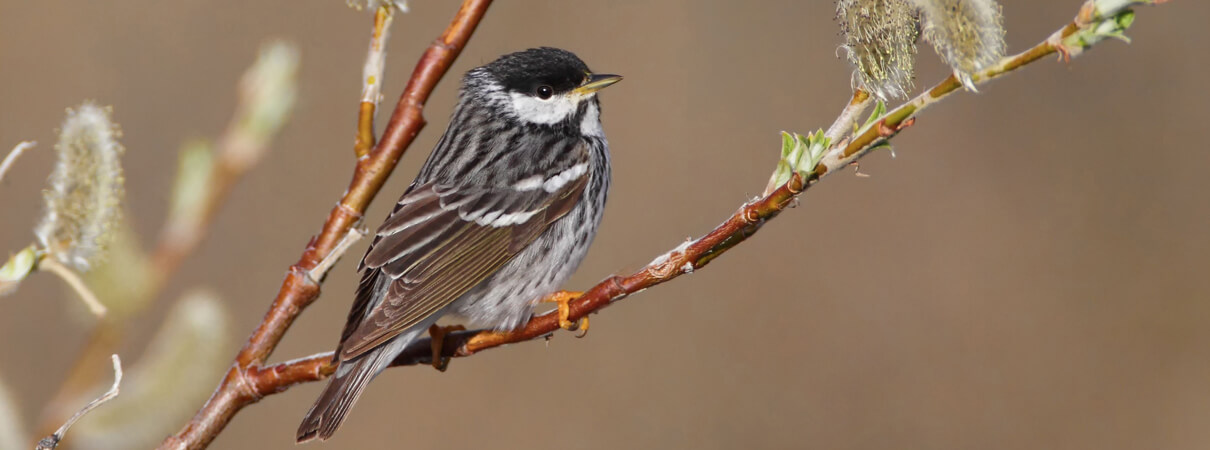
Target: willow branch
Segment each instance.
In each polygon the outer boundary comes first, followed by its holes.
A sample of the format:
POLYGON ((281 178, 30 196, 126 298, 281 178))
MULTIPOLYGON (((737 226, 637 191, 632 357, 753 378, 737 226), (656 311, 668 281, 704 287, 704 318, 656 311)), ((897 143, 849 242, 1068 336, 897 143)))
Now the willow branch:
MULTIPOLYGON (((139 307, 116 307, 117 313, 90 329, 86 345, 78 353, 68 375, 44 407, 38 429, 44 435, 74 409, 73 401, 97 383, 102 374, 97 368, 100 360, 112 353, 119 346, 126 331, 125 322, 137 312, 151 305, 185 259, 196 252, 209 233, 215 219, 239 180, 259 163, 268 151, 272 136, 279 130, 293 103, 294 77, 297 59, 294 47, 283 43, 272 43, 264 46, 255 62, 245 71, 240 80, 236 107, 212 153, 208 145, 182 151, 173 204, 162 227, 156 246, 150 253, 146 264, 127 270, 147 269, 146 276, 135 276, 122 280, 123 285, 139 279, 138 295, 120 299, 122 303, 139 307), (199 192, 195 201, 191 195, 182 195, 181 189, 199 192), (191 199, 182 204, 181 197, 191 199), (197 162, 198 153, 204 163, 197 162)), ((140 259, 144 258, 138 244, 130 244, 140 259)))
MULTIPOLYGON (((839 147, 806 176, 795 172, 789 180, 766 195, 745 203, 721 224, 702 237, 687 242, 657 257, 644 268, 626 276, 612 276, 597 284, 569 304, 569 320, 577 321, 631 295, 701 269, 728 250, 754 234, 765 224, 793 204, 799 194, 818 183, 825 176, 851 164, 883 145, 913 122, 916 114, 962 88, 962 84, 952 75, 911 101, 892 110, 857 131, 847 144, 839 147)), ((245 387, 259 397, 284 391, 293 385, 325 379, 335 370, 332 352, 326 352, 265 367, 255 367, 243 373, 245 387)), ((557 313, 551 312, 533 317, 521 328, 508 332, 481 330, 454 332, 445 336, 441 353, 443 357, 466 357, 484 350, 547 336, 560 329, 557 313)), ((1047 40, 1019 54, 1005 58, 996 65, 972 76, 975 84, 982 84, 1060 51, 1063 39, 1080 30, 1081 26, 1074 21, 1059 30, 1047 40)), ((392 366, 430 364, 432 357, 429 338, 423 338, 412 343, 393 361, 392 366)))
POLYGON ((855 126, 860 124, 860 116, 874 100, 868 92, 859 88, 854 90, 852 98, 832 125, 830 126, 825 135, 831 142, 839 142, 841 138, 853 130, 855 126))
POLYGON ((381 99, 381 88, 385 72, 386 46, 389 36, 390 26, 393 21, 394 8, 392 3, 385 2, 375 11, 374 22, 369 47, 363 69, 363 87, 359 110, 358 122, 354 148, 355 155, 359 158, 367 156, 375 144, 374 122, 377 106, 381 99))
POLYGON ((61 278, 75 292, 94 315, 98 317, 103 317, 107 314, 107 309, 100 301, 83 280, 71 269, 56 260, 53 255, 47 255, 38 262, 38 268, 52 273, 61 278))
POLYGON ((362 227, 353 227, 348 232, 343 239, 341 239, 328 255, 309 271, 308 275, 313 281, 318 282, 324 278, 329 270, 334 266, 348 249, 355 243, 367 235, 368 231, 362 227))
POLYGON ((379 141, 371 152, 357 161, 351 183, 339 202, 328 215, 320 233, 308 242, 299 260, 290 268, 277 296, 262 321, 236 357, 234 363, 212 396, 181 431, 163 442, 160 448, 203 448, 216 437, 239 410, 261 398, 261 394, 249 389, 247 374, 255 371, 275 349, 285 332, 301 312, 319 296, 319 281, 309 277, 310 271, 326 258, 361 218, 366 207, 379 191, 398 161, 425 123, 422 110, 432 90, 464 47, 491 3, 491 0, 464 0, 455 18, 442 35, 422 55, 379 141))
POLYGON ((52 450, 56 448, 64 436, 68 429, 87 413, 118 396, 120 391, 120 384, 123 377, 123 373, 120 358, 116 353, 111 356, 114 374, 114 381, 110 389, 97 398, 91 401, 73 415, 52 434, 40 440, 36 446, 36 450, 52 450))
POLYGON ((215 158, 203 184, 204 193, 198 204, 189 204, 181 212, 175 205, 161 231, 157 246, 151 254, 151 265, 154 269, 153 285, 148 291, 156 294, 184 259, 195 251, 205 239, 220 209, 224 205, 236 183, 262 160, 268 152, 272 138, 285 122, 293 104, 295 85, 294 80, 297 64, 297 50, 291 45, 278 42, 263 46, 255 63, 240 78, 238 93, 238 102, 230 122, 216 143, 215 158))

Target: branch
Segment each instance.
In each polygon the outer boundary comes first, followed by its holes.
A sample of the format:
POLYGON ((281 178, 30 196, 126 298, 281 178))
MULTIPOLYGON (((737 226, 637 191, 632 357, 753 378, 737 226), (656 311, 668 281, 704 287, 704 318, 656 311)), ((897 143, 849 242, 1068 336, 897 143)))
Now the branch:
POLYGON ((247 376, 260 366, 276 347, 284 333, 301 311, 319 296, 319 281, 311 278, 308 273, 331 253, 362 215, 369 203, 379 191, 398 161, 425 123, 422 113, 423 107, 433 89, 463 48, 491 3, 491 0, 464 0, 455 18, 442 35, 422 55, 387 125, 382 138, 371 152, 357 161, 352 181, 340 202, 332 209, 319 235, 310 240, 298 262, 291 266, 277 296, 263 320, 236 357, 234 363, 212 396, 181 431, 162 442, 161 448, 202 448, 210 443, 241 408, 259 400, 261 395, 249 389, 247 376))
POLYGON ((281 129, 292 108, 295 96, 298 53, 294 46, 283 42, 270 42, 262 46, 255 61, 240 77, 236 109, 214 148, 204 142, 185 145, 179 156, 179 168, 175 177, 171 204, 154 250, 148 256, 134 239, 119 239, 109 251, 129 254, 127 264, 116 270, 108 270, 117 260, 112 260, 99 271, 90 273, 90 280, 109 279, 125 288, 116 292, 100 289, 99 293, 109 301, 115 312, 90 330, 86 345, 78 353, 68 375, 44 407, 38 430, 46 434, 74 409, 73 401, 95 384, 100 376, 98 362, 120 345, 127 328, 126 323, 136 313, 150 306, 185 259, 194 253, 205 240, 214 221, 240 179, 259 162, 268 151, 272 137, 281 129))
MULTIPOLYGON (((599 283, 570 303, 568 321, 577 321, 628 296, 700 269, 728 250, 754 234, 768 221, 793 204, 799 194, 817 183, 826 175, 854 163, 872 150, 883 146, 900 131, 911 125, 916 114, 964 86, 952 75, 913 100, 890 111, 858 130, 847 144, 828 155, 809 174, 793 173, 789 180, 765 195, 744 204, 720 225, 702 237, 685 243, 656 258, 644 268, 628 276, 612 276, 599 283)), ((284 391, 293 385, 325 379, 335 370, 332 352, 326 352, 265 367, 254 367, 243 373, 244 386, 258 398, 284 391)), ((508 332, 481 330, 455 332, 444 336, 442 357, 464 357, 492 348, 548 336, 560 329, 557 313, 551 312, 533 318, 521 328, 508 332)), ((1019 54, 1005 58, 996 65, 972 76, 974 84, 982 84, 1057 52, 1070 52, 1063 43, 1094 26, 1090 24, 1080 25, 1073 21, 1059 30, 1047 40, 1019 54)), ((432 355, 429 337, 411 343, 393 362, 392 367, 431 363, 432 355)), ((856 94, 850 105, 867 102, 856 94)), ((838 120, 847 123, 847 107, 838 120)))
POLYGON ((23 153, 25 151, 35 146, 37 142, 29 141, 24 141, 17 144, 3 160, 0 164, 0 181, 2 181, 5 175, 15 162, 23 153))
POLYGON ((268 152, 271 139, 286 122, 295 99, 298 52, 293 45, 282 42, 273 42, 263 46, 255 62, 242 76, 239 83, 237 106, 227 127, 219 138, 212 158, 206 146, 188 148, 181 154, 182 162, 169 215, 161 231, 157 245, 151 255, 151 266, 154 270, 150 293, 157 293, 185 259, 197 249, 207 236, 209 229, 237 183, 245 174, 259 163, 268 152))
POLYGON ((393 17, 394 8, 392 3, 385 2, 376 9, 373 29, 368 52, 364 66, 362 79, 363 85, 354 150, 356 157, 361 158, 367 156, 375 144, 374 122, 377 106, 381 99, 381 87, 384 79, 386 52, 386 46, 393 17))
POLYGON ((838 142, 844 136, 851 132, 855 127, 860 125, 860 116, 874 100, 872 96, 865 90, 859 88, 854 91, 852 98, 845 108, 824 135, 832 142, 838 142))
POLYGON ((117 354, 112 354, 112 359, 114 375, 114 381, 110 389, 100 396, 87 404, 72 416, 52 434, 40 440, 36 446, 36 450, 52 450, 56 448, 68 429, 87 413, 107 402, 117 397, 123 375, 120 359, 117 354))
POLYGON ((48 271, 58 276, 71 287, 94 315, 100 318, 106 315, 107 309, 96 296, 88 287, 86 283, 71 269, 61 263, 52 255, 46 255, 37 264, 38 268, 48 271))

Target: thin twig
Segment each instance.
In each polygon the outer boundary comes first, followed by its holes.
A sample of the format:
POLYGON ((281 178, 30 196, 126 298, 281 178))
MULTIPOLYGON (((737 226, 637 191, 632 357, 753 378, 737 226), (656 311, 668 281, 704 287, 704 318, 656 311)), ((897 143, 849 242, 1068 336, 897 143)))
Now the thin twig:
MULTIPOLYGON (((259 328, 253 334, 213 396, 181 433, 165 441, 161 448, 201 448, 211 441, 239 409, 268 395, 281 392, 298 383, 320 380, 332 374, 331 353, 319 354, 266 367, 261 365, 299 312, 318 296, 318 286, 305 276, 349 229, 381 186, 381 179, 362 180, 372 175, 386 176, 382 170, 364 174, 366 162, 382 161, 379 151, 395 158, 385 163, 387 173, 422 122, 419 109, 432 86, 424 81, 424 75, 442 75, 490 2, 466 0, 459 17, 439 42, 425 53, 377 149, 359 162, 354 181, 344 199, 331 213, 321 235, 313 239, 299 262, 291 270, 275 302, 259 328), (445 49, 443 66, 429 65, 430 53, 440 54, 445 49), (457 46, 450 47, 451 35, 464 34, 457 46), (425 86, 418 99, 410 97, 417 86, 425 86)), ((726 221, 701 238, 689 241, 662 255, 633 275, 607 278, 569 304, 569 320, 576 321, 627 296, 697 270, 753 234, 792 203, 799 194, 820 181, 825 175, 853 163, 913 123, 915 114, 963 86, 952 75, 918 98, 889 112, 856 132, 841 152, 823 161, 804 178, 801 172, 792 173, 788 181, 769 194, 746 203, 726 221)), ((451 333, 445 337, 441 356, 467 356, 486 349, 547 336, 559 329, 559 319, 553 312, 534 317, 520 329, 509 332, 480 330, 451 333)), ((974 75, 975 83, 983 83, 1056 52, 1057 47, 1045 41, 1027 51, 1003 60, 996 66, 974 75)), ((426 362, 432 358, 429 339, 414 341, 392 364, 408 365, 426 362)), ((1073 22, 1056 33, 1065 37, 1079 29, 1073 22)))
POLYGON ((66 282, 76 293, 93 314, 99 317, 103 317, 107 314, 107 309, 86 284, 73 270, 57 261, 52 255, 47 255, 38 262, 38 268, 48 271, 58 276, 66 282))
MULTIPOLYGON (((264 46, 259 57, 244 73, 240 82, 236 107, 214 150, 214 160, 204 176, 201 200, 184 212, 173 207, 162 227, 156 247, 149 253, 149 275, 140 291, 148 300, 156 298, 186 258, 193 254, 205 240, 213 223, 238 181, 261 160, 268 151, 272 135, 280 128, 281 120, 276 114, 265 114, 264 110, 289 111, 289 106, 283 109, 263 107, 266 102, 282 102, 283 97, 292 97, 293 79, 296 58, 290 45, 275 43, 264 46)), ((127 328, 124 321, 138 311, 130 311, 113 320, 101 321, 91 330, 86 346, 79 352, 71 369, 53 397, 44 407, 38 430, 45 431, 56 425, 74 407, 68 403, 95 384, 100 375, 95 363, 120 345, 127 328)), ((140 303, 148 307, 154 302, 128 299, 130 303, 140 303)))
POLYGON ((377 107, 381 99, 381 89, 384 77, 386 56, 386 47, 389 36, 390 26, 393 21, 394 8, 390 2, 384 2, 376 11, 374 17, 374 24, 362 76, 363 86, 354 151, 358 158, 366 157, 375 144, 374 121, 377 107))
POLYGON ((350 247, 366 235, 368 231, 360 227, 353 227, 328 255, 322 260, 308 274, 312 281, 319 282, 327 273, 339 260, 348 249, 350 247))
POLYGON ((14 163, 22 154, 26 150, 36 145, 36 142, 32 141, 24 141, 17 144, 4 159, 0 164, 0 180, 1 182, 7 172, 14 163))
POLYGON ((192 254, 204 240, 222 205, 226 203, 235 184, 267 154, 273 136, 284 122, 291 106, 284 106, 284 113, 265 113, 267 103, 279 103, 292 104, 297 56, 293 46, 280 43, 266 45, 258 58, 241 77, 236 107, 223 133, 216 142, 213 165, 205 182, 204 200, 190 214, 170 214, 162 229, 156 248, 151 253, 151 265, 154 269, 153 286, 147 291, 157 293, 186 257, 192 254))
POLYGON ((120 385, 123 375, 120 357, 116 354, 112 354, 112 359, 114 375, 114 382, 110 389, 102 395, 90 402, 72 416, 51 435, 40 440, 36 447, 36 450, 51 450, 55 449, 69 428, 90 411, 111 400, 119 395, 120 385))
POLYGON ((854 90, 852 98, 834 122, 825 133, 825 137, 829 138, 832 143, 839 143, 841 138, 847 135, 854 130, 855 125, 860 124, 860 115, 873 103, 873 99, 869 93, 859 88, 854 90))
POLYGON ((299 260, 290 269, 276 297, 262 321, 236 357, 234 363, 209 399, 182 430, 164 441, 159 448, 203 448, 216 437, 240 409, 259 400, 261 395, 249 389, 248 374, 263 364, 297 316, 319 296, 319 284, 308 275, 321 261, 329 256, 352 227, 358 222, 369 203, 377 194, 401 157, 425 123, 422 109, 433 89, 465 46, 490 4, 491 0, 464 0, 454 19, 441 36, 422 55, 380 139, 373 150, 363 158, 358 158, 352 180, 341 201, 333 208, 323 225, 322 231, 308 242, 299 260))
MULTIPOLYGON (((596 285, 569 304, 569 320, 574 321, 596 312, 630 295, 700 269, 729 249, 756 233, 763 225, 790 205, 799 194, 820 181, 823 176, 853 163, 884 143, 912 123, 915 114, 946 96, 961 89, 961 83, 951 75, 917 98, 885 114, 873 124, 858 131, 850 142, 833 158, 826 158, 807 180, 795 172, 789 181, 769 194, 744 204, 720 225, 701 238, 687 242, 658 257, 645 267, 631 275, 610 277, 596 285)), ((243 374, 244 386, 253 391, 256 398, 281 392, 297 384, 325 379, 333 373, 332 353, 326 352, 265 367, 252 367, 243 374)), ((533 317, 522 327, 514 331, 472 330, 451 333, 445 336, 441 354, 445 357, 466 357, 487 349, 548 336, 560 329, 557 315, 553 312, 533 317)), ((1004 59, 997 65, 975 75, 974 82, 981 84, 1055 53, 1058 49, 1049 42, 1043 42, 1024 52, 1004 59)), ((431 363, 432 354, 429 339, 423 338, 411 343, 393 362, 392 367, 431 363)), ((1070 24, 1056 33, 1066 37, 1077 30, 1070 24)))

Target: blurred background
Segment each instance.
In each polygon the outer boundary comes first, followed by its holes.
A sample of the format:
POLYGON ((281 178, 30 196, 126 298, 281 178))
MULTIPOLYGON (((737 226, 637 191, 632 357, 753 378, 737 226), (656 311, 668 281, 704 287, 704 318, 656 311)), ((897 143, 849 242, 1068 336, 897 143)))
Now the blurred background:
MULTIPOLYGON (((1210 447, 1210 157, 1204 147, 1210 39, 1201 33, 1210 4, 1185 1, 1139 10, 1130 45, 1108 41, 1067 65, 1048 60, 931 109, 895 141, 896 158, 884 151, 863 160, 861 178, 845 172, 829 178, 759 234, 699 272, 632 297, 592 317, 592 332, 581 341, 562 331, 549 341, 516 345, 453 361, 445 374, 423 367, 390 370, 376 380, 335 439, 310 448, 666 448, 1197 449, 1210 447)), ((301 56, 297 107, 263 162, 236 184, 202 247, 173 276, 154 305, 131 320, 118 352, 133 366, 179 297, 200 286, 222 299, 229 322, 216 339, 220 373, 269 306, 285 274, 350 180, 359 82, 372 16, 336 1, 0 2, 0 149, 30 138, 41 142, 0 185, 0 253, 16 252, 31 241, 63 111, 87 98, 112 107, 124 133, 129 216, 143 246, 152 247, 167 211, 179 150, 186 140, 219 136, 235 110, 237 81, 264 41, 278 37, 297 43, 301 56)), ((529 1, 496 3, 425 109, 429 122, 365 217, 374 228, 409 182, 446 125, 461 73, 507 52, 538 45, 573 49, 595 70, 623 74, 627 79, 601 96, 616 175, 609 207, 593 250, 567 288, 584 289, 610 274, 631 272, 688 237, 700 236, 762 190, 778 156, 778 131, 826 128, 850 96, 850 68, 841 58, 832 2, 529 1)), ((53 276, 35 276, 0 301, 0 373, 30 433, 86 343, 91 319, 53 276)), ((334 348, 350 302, 364 240, 329 275, 322 298, 301 316, 271 359, 277 362, 334 348)), ((314 382, 268 398, 240 412, 212 448, 293 448, 294 429, 322 386, 314 382)), ((390 40, 384 109, 389 112, 422 50, 448 25, 458 2, 417 0, 396 21, 390 40)), ((1081 1, 1004 1, 1010 53, 1026 49, 1072 18, 1081 1)), ((948 73, 923 43, 917 82, 926 87, 948 73)), ((193 389, 209 393, 218 376, 205 376, 193 389)), ((152 435, 158 438, 178 430, 183 416, 152 435)), ((102 362, 99 383, 111 380, 102 362)))

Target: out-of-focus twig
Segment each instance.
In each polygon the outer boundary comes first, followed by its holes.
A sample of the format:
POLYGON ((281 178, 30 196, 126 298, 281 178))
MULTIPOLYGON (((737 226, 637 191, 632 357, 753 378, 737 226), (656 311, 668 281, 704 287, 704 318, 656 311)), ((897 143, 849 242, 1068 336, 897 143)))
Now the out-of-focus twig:
POLYGON ((15 162, 22 154, 25 151, 36 145, 36 142, 32 141, 24 141, 17 144, 0 163, 0 180, 1 182, 7 172, 15 162))
MULTIPOLYGON (((77 446, 98 449, 144 449, 153 447, 192 415, 197 405, 209 396, 212 381, 226 370, 234 340, 229 315, 221 298, 207 289, 189 289, 175 302, 148 342, 147 348, 137 361, 127 361, 122 395, 102 408, 91 413, 72 428, 72 443, 88 443, 77 446)), ((85 394, 74 400, 77 405, 87 399, 85 394)), ((97 391, 98 382, 87 391, 97 391)))
POLYGON ((385 71, 386 51, 390 28, 393 21, 395 8, 392 3, 384 2, 375 10, 374 21, 369 47, 363 69, 362 81, 363 85, 354 150, 357 157, 362 158, 366 156, 375 145, 374 125, 376 110, 382 96, 381 91, 385 71))
POLYGON ((192 253, 203 240, 220 207, 224 204, 236 182, 262 159, 268 151, 270 142, 287 120, 294 104, 297 90, 295 79, 298 65, 298 50, 294 45, 276 40, 263 46, 256 61, 241 78, 237 108, 226 130, 217 142, 217 148, 207 176, 198 181, 204 181, 200 186, 194 186, 196 199, 187 208, 178 208, 174 204, 173 213, 168 218, 151 258, 157 273, 156 284, 160 285, 173 273, 183 259, 192 253))
POLYGON ((296 81, 299 59, 297 47, 285 42, 273 41, 263 45, 256 60, 241 77, 236 110, 213 151, 205 142, 188 143, 183 150, 170 210, 156 246, 149 257, 139 249, 136 238, 124 243, 129 266, 105 273, 121 276, 124 283, 141 282, 143 287, 122 286, 124 293, 138 293, 114 300, 124 303, 116 307, 114 317, 93 328, 87 344, 80 352, 67 378, 44 408, 38 430, 46 430, 56 425, 72 407, 70 403, 100 379, 95 363, 120 345, 124 333, 123 320, 150 305, 183 261, 199 247, 235 184, 265 156, 272 139, 286 122, 295 102, 297 86, 296 81), (148 270, 136 277, 131 272, 141 269, 148 270))
POLYGON ((161 448, 203 448, 216 437, 240 409, 259 400, 261 396, 249 390, 245 376, 262 365, 300 312, 319 296, 319 282, 311 278, 310 273, 322 260, 328 257, 361 217, 365 209, 381 188, 399 159, 425 124, 422 109, 437 82, 441 79, 464 47, 491 3, 491 0, 464 0, 453 21, 439 38, 424 52, 400 98, 381 138, 370 153, 357 160, 352 181, 340 201, 332 210, 323 225, 322 231, 307 244, 299 260, 290 269, 276 297, 262 321, 236 357, 234 363, 211 397, 182 430, 162 443, 161 448))
POLYGON ((76 273, 68 267, 62 264, 53 257, 43 257, 38 262, 37 267, 52 273, 64 280, 80 298, 93 314, 99 317, 105 317, 107 309, 76 273))
POLYGON ((40 440, 36 446, 36 450, 52 450, 56 448, 68 429, 87 413, 118 396, 123 373, 122 372, 121 362, 117 354, 113 354, 112 358, 114 374, 114 382, 111 388, 99 397, 90 402, 72 416, 52 434, 40 440))
POLYGON ((20 408, 8 385, 0 377, 0 450, 12 450, 28 448, 30 439, 21 416, 20 408))

